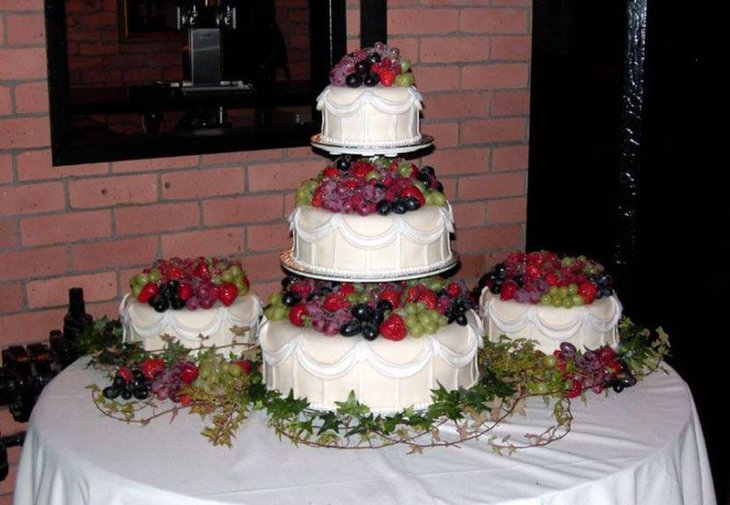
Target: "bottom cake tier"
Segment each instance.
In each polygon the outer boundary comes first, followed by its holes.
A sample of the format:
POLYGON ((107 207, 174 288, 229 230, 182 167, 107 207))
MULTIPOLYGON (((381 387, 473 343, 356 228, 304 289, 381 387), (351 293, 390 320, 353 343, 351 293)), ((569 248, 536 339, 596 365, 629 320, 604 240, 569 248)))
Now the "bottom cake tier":
POLYGON ((400 341, 393 341, 382 338, 370 341, 361 337, 327 336, 310 328, 293 326, 287 321, 264 321, 260 330, 259 339, 264 361, 264 376, 267 387, 287 395, 291 390, 295 397, 308 399, 311 407, 320 410, 336 410, 336 402, 345 401, 352 390, 357 399, 376 413, 393 413, 408 407, 423 409, 432 403, 431 391, 442 386, 448 390, 472 387, 478 379, 477 352, 482 343, 481 323, 474 311, 468 311, 466 326, 451 324, 438 330, 435 334, 418 338, 408 337, 400 341))

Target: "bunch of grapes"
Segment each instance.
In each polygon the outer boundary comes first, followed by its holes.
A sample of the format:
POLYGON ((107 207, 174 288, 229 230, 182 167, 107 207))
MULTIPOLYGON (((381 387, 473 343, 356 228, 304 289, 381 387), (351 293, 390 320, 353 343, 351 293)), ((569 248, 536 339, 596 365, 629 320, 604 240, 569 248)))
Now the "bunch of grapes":
POLYGON ((414 84, 414 75, 410 72, 411 64, 410 60, 401 57, 399 49, 394 47, 390 47, 378 41, 372 48, 363 48, 343 56, 339 62, 331 69, 329 76, 331 83, 336 86, 347 86, 355 88, 362 86, 373 87, 381 84, 386 87, 394 85, 401 87, 407 87, 414 84))

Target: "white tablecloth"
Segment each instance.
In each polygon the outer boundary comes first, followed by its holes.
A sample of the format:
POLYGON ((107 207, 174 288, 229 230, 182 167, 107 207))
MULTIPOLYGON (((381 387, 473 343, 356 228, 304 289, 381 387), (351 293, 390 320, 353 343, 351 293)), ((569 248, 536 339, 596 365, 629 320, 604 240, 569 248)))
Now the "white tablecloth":
MULTIPOLYGON (((675 374, 655 374, 635 388, 607 397, 590 394, 587 406, 575 401, 573 430, 566 438, 546 447, 524 450, 511 457, 494 455, 485 443, 468 443, 458 448, 432 448, 419 455, 408 455, 404 447, 370 450, 342 450, 295 447, 266 428, 263 415, 254 415, 239 432, 233 448, 213 447, 199 433, 203 425, 196 415, 181 415, 171 424, 161 418, 146 427, 123 424, 100 415, 84 386, 93 382, 104 383, 96 371, 83 369, 78 361, 48 385, 33 413, 24 447, 15 492, 15 505, 189 505, 236 504, 316 505, 333 504, 421 504, 708 505, 716 504, 704 444, 693 402, 686 384, 675 374)), ((549 424, 550 414, 541 402, 529 406, 527 418, 502 429, 501 433, 538 432, 549 424)))

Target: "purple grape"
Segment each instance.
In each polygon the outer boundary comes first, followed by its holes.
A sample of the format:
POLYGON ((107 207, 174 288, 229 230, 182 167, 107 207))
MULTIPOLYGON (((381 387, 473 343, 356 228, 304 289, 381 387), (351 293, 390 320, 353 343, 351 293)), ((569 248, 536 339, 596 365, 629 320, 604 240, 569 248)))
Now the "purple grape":
POLYGON ((193 296, 186 301, 186 308, 189 310, 196 310, 199 306, 199 300, 198 298, 193 296))

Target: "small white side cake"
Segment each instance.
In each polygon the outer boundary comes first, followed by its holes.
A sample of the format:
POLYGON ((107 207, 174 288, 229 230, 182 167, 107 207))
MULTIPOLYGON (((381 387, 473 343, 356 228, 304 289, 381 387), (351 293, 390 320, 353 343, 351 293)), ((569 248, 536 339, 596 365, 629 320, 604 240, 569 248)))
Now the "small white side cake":
POLYGON ((391 341, 384 338, 368 341, 361 337, 327 336, 310 328, 293 326, 287 320, 275 322, 264 320, 259 336, 264 362, 265 385, 286 395, 292 390, 294 397, 307 398, 313 408, 320 410, 336 410, 336 401, 345 401, 352 390, 358 400, 376 413, 393 413, 410 406, 421 410, 432 403, 431 390, 443 385, 448 390, 472 387, 478 379, 477 352, 482 343, 481 325, 477 315, 470 310, 467 327, 452 324, 440 329, 436 334, 415 338, 409 336, 400 341, 391 341))
POLYGON ((356 88, 328 85, 317 99, 317 109, 322 112, 322 130, 320 138, 323 142, 337 145, 371 147, 394 147, 413 144, 421 139, 419 127, 422 97, 415 87, 387 87, 380 85, 373 87, 363 86, 356 88))
POLYGON ((300 266, 315 274, 348 278, 370 279, 374 280, 396 275, 413 275, 431 272, 451 264, 456 259, 451 249, 450 234, 454 231, 452 209, 448 206, 425 206, 401 215, 392 213, 385 216, 377 214, 362 216, 355 214, 341 214, 310 206, 298 206, 289 218, 293 239, 291 258, 300 266))
MULTIPOLYGON (((239 296, 228 308, 219 302, 211 309, 183 310, 168 310, 161 313, 154 310, 151 306, 139 302, 130 295, 125 296, 120 307, 120 312, 123 328, 123 338, 125 342, 142 341, 144 350, 153 351, 163 349, 165 342, 160 335, 168 335, 174 337, 184 346, 191 349, 214 346, 219 347, 232 345, 234 338, 238 344, 250 344, 255 342, 259 321, 262 314, 262 304, 254 294, 250 293, 244 296, 239 296), (231 329, 236 327, 250 327, 249 332, 237 337, 231 329), (207 337, 204 341, 199 338, 201 334, 207 337)), ((223 353, 243 351, 243 346, 237 345, 220 349, 223 353)))
POLYGON ((514 339, 521 338, 537 340, 537 348, 545 353, 550 354, 559 347, 562 342, 569 342, 579 350, 594 349, 607 345, 615 348, 619 343, 618 325, 622 312, 622 307, 616 295, 598 300, 589 305, 577 306, 569 309, 557 307, 517 303, 513 300, 502 301, 498 295, 494 295, 485 286, 480 299, 480 309, 487 335, 490 341, 496 341, 502 334, 514 339))

